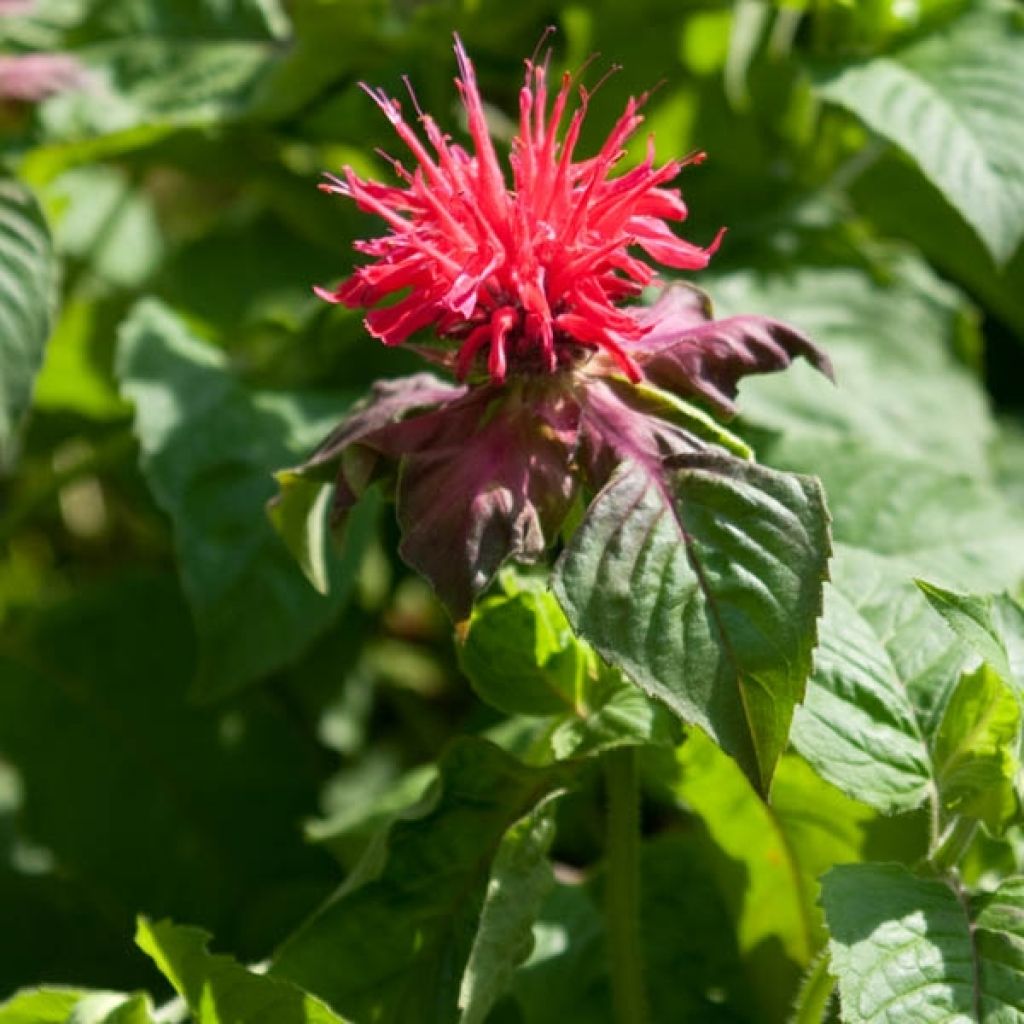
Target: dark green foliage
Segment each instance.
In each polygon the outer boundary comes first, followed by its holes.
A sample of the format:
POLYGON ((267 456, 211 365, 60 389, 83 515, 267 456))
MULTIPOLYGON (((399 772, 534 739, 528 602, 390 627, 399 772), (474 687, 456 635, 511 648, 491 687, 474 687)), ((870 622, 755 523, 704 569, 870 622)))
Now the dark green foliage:
MULTIPOLYGON (((643 788, 641 940, 651 1024, 830 1024, 1024 1021, 1024 738, 1024 398, 1019 369, 1024 331, 1024 17, 1011 0, 537 2, 337 0, 39 0, 32 11, 0 15, 2 52, 67 51, 87 66, 90 86, 37 103, 0 106, 0 1024, 617 1024, 606 953, 603 754, 637 747, 643 788), (730 228, 701 284, 721 317, 750 314, 793 324, 835 364, 835 388, 800 360, 783 374, 743 381, 727 428, 715 408, 612 381, 601 394, 681 427, 708 450, 664 461, 590 416, 629 460, 601 487, 566 490, 546 563, 504 567, 458 629, 401 556, 391 495, 417 484, 416 565, 445 568, 436 528, 462 511, 448 500, 469 439, 454 431, 434 472, 404 481, 379 472, 338 540, 328 536, 334 474, 291 473, 373 383, 425 369, 415 355, 373 342, 356 313, 319 302, 311 289, 345 277, 376 222, 315 184, 344 165, 386 181, 401 147, 359 81, 400 94, 402 74, 453 139, 466 142, 453 88, 452 29, 474 56, 501 151, 515 134, 521 68, 549 23, 553 65, 595 83, 610 61, 623 65, 593 96, 579 149, 593 154, 629 96, 657 86, 644 109, 658 161, 708 150, 679 180, 691 214, 681 232, 699 244, 730 228)), ((685 351, 655 381, 674 387, 685 351)), ((644 159, 643 131, 622 166, 644 159)))

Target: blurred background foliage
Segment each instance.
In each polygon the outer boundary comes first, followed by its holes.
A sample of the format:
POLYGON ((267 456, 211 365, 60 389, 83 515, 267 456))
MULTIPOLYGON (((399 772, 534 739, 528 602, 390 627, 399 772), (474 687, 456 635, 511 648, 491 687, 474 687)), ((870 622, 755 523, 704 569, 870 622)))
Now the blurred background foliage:
MULTIPOLYGON (((457 29, 476 61, 497 136, 510 138, 522 63, 550 24, 556 68, 620 66, 594 97, 584 146, 602 138, 628 95, 653 89, 646 112, 660 158, 706 149, 710 160, 684 172, 688 238, 705 244, 723 223, 730 231, 703 284, 723 311, 772 313, 807 329, 836 359, 839 391, 811 382, 810 371, 744 386, 742 430, 767 462, 823 475, 842 543, 921 574, 951 573, 962 586, 1011 586, 1024 568, 1024 393, 1020 371, 1024 326, 1024 31, 1019 5, 965 0, 707 0, 521 0, 40 0, 29 12, 0 17, 4 52, 68 51, 88 68, 86 85, 36 104, 0 105, 2 260, 0 558, 0 995, 39 981, 167 991, 130 937, 136 912, 204 927, 243 962, 263 959, 350 871, 376 828, 423 793, 438 752, 458 733, 490 734, 512 750, 515 729, 477 700, 459 669, 446 619, 426 587, 395 559, 396 525, 373 504, 360 509, 328 599, 309 589, 262 514, 275 470, 300 458, 374 379, 415 369, 415 358, 369 341, 356 314, 318 302, 310 285, 337 281, 353 264, 352 240, 375 230, 351 205, 316 191, 320 175, 346 164, 384 179, 398 143, 359 81, 400 93, 407 73, 423 106, 458 133, 450 34, 457 29), (878 532, 870 515, 901 493, 900 535, 878 532)), ((746 794, 733 765, 696 746, 678 785, 671 765, 651 766, 645 923, 656 1020, 779 1021, 821 936, 813 879, 827 863, 873 855, 909 861, 922 853, 914 813, 889 819, 835 791, 790 754, 772 816, 746 794), (805 875, 777 878, 748 856, 752 842, 806 850, 805 875), (728 816, 702 790, 736 793, 728 816), (812 810, 827 805, 836 816, 826 828, 812 810), (676 888, 681 864, 688 879, 685 906, 676 888), (727 918, 734 932, 701 924, 727 918)), ((599 801, 590 785, 561 802, 554 852, 560 880, 544 908, 538 951, 494 1021, 600 1021, 607 1002, 599 919, 582 879, 600 856, 599 801)), ((1020 857, 1019 847, 986 840, 976 870, 1020 857)))

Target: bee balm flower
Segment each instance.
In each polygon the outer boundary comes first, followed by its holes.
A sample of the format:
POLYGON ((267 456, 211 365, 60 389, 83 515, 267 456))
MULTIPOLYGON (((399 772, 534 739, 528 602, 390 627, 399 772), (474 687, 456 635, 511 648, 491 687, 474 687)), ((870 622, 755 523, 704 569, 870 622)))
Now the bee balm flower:
POLYGON ((464 383, 448 383, 428 373, 383 383, 342 422, 304 466, 284 473, 282 479, 333 482, 335 521, 340 523, 358 496, 377 480, 394 491, 405 559, 427 576, 456 619, 463 617, 505 559, 537 560, 557 538, 583 485, 597 492, 623 462, 642 467, 656 487, 667 459, 703 458, 725 445, 743 453, 744 446, 680 396, 696 399, 723 415, 731 415, 738 382, 744 374, 779 370, 800 354, 829 374, 828 360, 806 337, 782 323, 757 316, 712 320, 708 298, 688 285, 669 285, 652 307, 629 303, 658 278, 648 260, 680 271, 705 268, 722 235, 704 249, 675 235, 668 222, 684 220, 687 210, 678 191, 667 186, 694 157, 655 167, 652 145, 639 166, 615 175, 625 142, 640 127, 645 96, 631 100, 596 154, 580 158, 576 148, 590 96, 580 87, 578 106, 569 114, 572 81, 568 75, 548 102, 546 65, 528 61, 519 100, 519 131, 511 146, 511 188, 489 134, 472 63, 457 38, 458 89, 465 109, 472 152, 453 142, 427 113, 418 112, 419 132, 407 121, 397 100, 365 87, 414 157, 411 169, 394 160, 397 184, 363 180, 349 168, 323 186, 383 220, 384 234, 354 245, 368 260, 334 290, 315 289, 323 299, 367 310, 366 329, 387 345, 400 345, 429 330, 437 342, 418 348, 464 383))
POLYGON ((641 372, 630 351, 648 328, 618 307, 654 281, 654 270, 633 252, 639 248, 658 264, 694 271, 706 266, 721 237, 704 249, 675 236, 666 222, 684 220, 687 212, 678 190, 666 188, 686 164, 702 161, 703 153, 655 168, 652 146, 645 161, 624 175, 611 176, 626 143, 641 124, 645 96, 630 100, 598 154, 581 160, 576 151, 589 97, 585 88, 561 138, 573 85, 566 73, 549 109, 545 65, 529 62, 519 97, 519 132, 511 147, 511 189, 491 140, 472 63, 456 39, 460 77, 455 80, 466 112, 473 154, 451 142, 429 115, 419 114, 420 134, 406 121, 399 102, 380 90, 366 89, 412 153, 412 171, 395 161, 399 184, 390 186, 363 180, 350 169, 321 187, 355 200, 360 209, 380 216, 389 229, 382 237, 356 243, 357 250, 373 259, 333 291, 317 290, 326 300, 371 309, 365 321, 370 333, 388 345, 398 345, 428 326, 441 338, 457 341, 454 369, 464 379, 485 355, 489 377, 500 383, 510 373, 556 373, 599 349, 609 355, 629 379, 640 380, 641 372))

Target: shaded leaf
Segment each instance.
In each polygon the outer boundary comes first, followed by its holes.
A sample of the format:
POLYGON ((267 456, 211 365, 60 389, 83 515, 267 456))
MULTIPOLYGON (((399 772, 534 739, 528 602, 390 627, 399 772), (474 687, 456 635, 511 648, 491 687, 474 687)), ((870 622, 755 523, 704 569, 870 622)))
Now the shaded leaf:
POLYGON ((688 807, 702 819, 722 856, 712 862, 722 897, 730 912, 748 980, 767 1019, 781 1020, 792 1003, 799 975, 825 940, 818 903, 818 877, 831 866, 862 858, 866 837, 865 828, 874 816, 870 809, 849 799, 824 782, 800 759, 788 755, 780 761, 773 785, 771 804, 763 803, 736 765, 703 736, 694 731, 678 751, 682 772, 675 790, 688 807))
MULTIPOLYGON (((0 748, 21 776, 25 797, 16 821, 19 835, 48 851, 60 875, 74 879, 79 890, 89 895, 101 922, 89 931, 92 942, 116 942, 105 960, 120 963, 119 948, 139 907, 192 919, 219 931, 250 956, 295 922, 332 883, 332 864, 302 843, 296 821, 315 810, 316 780, 295 732, 260 695, 215 712, 190 705, 184 697, 195 656, 185 605, 169 578, 124 580, 70 601, 37 620, 23 638, 6 637, 0 657, 0 748)), ((81 910, 67 898, 60 905, 69 930, 76 930, 81 910)))
POLYGON ((510 828, 503 839, 494 862, 477 932, 463 976, 459 994, 460 1024, 482 1024, 491 1008, 509 987, 515 968, 528 957, 533 947, 533 926, 544 900, 554 881, 547 854, 554 836, 555 825, 549 800, 510 828))
POLYGON ((440 785, 421 816, 394 824, 383 844, 371 849, 363 864, 327 904, 282 946, 275 956, 270 972, 324 998, 333 1008, 358 1020, 427 1024, 457 1020, 460 977, 472 949, 494 859, 508 830, 568 777, 564 768, 528 768, 488 742, 463 737, 451 746, 440 762, 440 785))
MULTIPOLYGON (((745 271, 719 275, 711 284, 718 308, 730 313, 754 309, 791 322, 820 345, 834 364, 837 387, 823 386, 820 376, 798 361, 786 373, 744 381, 741 398, 742 422, 763 430, 782 433, 790 445, 805 439, 817 445, 850 440, 897 457, 911 457, 974 476, 985 476, 995 428, 984 396, 971 372, 956 359, 955 346, 969 312, 962 296, 918 261, 907 257, 886 264, 884 284, 859 269, 839 266, 798 266, 786 274, 768 275, 745 271)), ((760 460, 774 463, 771 444, 757 444, 760 460)))
POLYGON ((272 471, 291 462, 322 433, 341 402, 326 396, 249 392, 233 378, 221 353, 197 339, 180 318, 150 299, 137 306, 122 328, 118 369, 124 395, 136 404, 135 431, 142 449, 141 466, 157 500, 172 520, 180 557, 183 584, 193 610, 201 647, 196 689, 206 697, 227 693, 293 660, 334 619, 350 591, 370 525, 372 509, 352 524, 343 557, 329 561, 330 598, 313 593, 265 517, 264 506, 273 491, 272 471))

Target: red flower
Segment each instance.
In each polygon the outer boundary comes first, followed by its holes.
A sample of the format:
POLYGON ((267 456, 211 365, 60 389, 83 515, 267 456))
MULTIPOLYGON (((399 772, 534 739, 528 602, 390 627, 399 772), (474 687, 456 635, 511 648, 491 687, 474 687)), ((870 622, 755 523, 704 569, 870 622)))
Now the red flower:
POLYGON ((26 103, 38 102, 54 94, 79 87, 87 80, 83 66, 72 56, 54 53, 32 53, 16 56, 0 57, 0 99, 26 103))
POLYGON ((472 65, 457 40, 461 92, 475 151, 472 156, 441 133, 429 115, 418 115, 429 151, 391 98, 368 90, 414 155, 418 166, 411 173, 396 162, 401 186, 361 180, 350 168, 324 188, 345 195, 386 221, 389 233, 355 246, 373 260, 323 298, 370 310, 365 323, 372 334, 392 346, 427 328, 458 345, 422 350, 464 379, 485 356, 489 377, 457 386, 427 374, 379 383, 302 466, 283 474, 281 522, 303 516, 315 484, 334 485, 334 523, 339 526, 360 494, 378 482, 395 498, 405 560, 428 577, 455 618, 462 618, 505 560, 537 561, 552 547, 579 497, 598 492, 621 472, 639 473, 662 502, 672 500, 667 474, 689 463, 725 473, 750 451, 681 395, 729 417, 742 376, 782 369, 798 354, 829 374, 829 360, 803 334, 777 321, 751 315, 713 321, 709 299, 690 285, 670 285, 652 306, 622 304, 655 280, 655 272, 630 250, 638 248, 663 265, 681 269, 703 268, 719 240, 704 250, 676 237, 666 224, 687 214, 678 192, 665 187, 688 161, 674 161, 655 169, 651 150, 641 165, 617 177, 608 177, 638 125, 644 97, 630 101, 602 148, 590 159, 575 160, 575 148, 588 101, 586 89, 559 142, 572 84, 567 76, 548 110, 545 66, 527 62, 526 82, 520 92, 520 132, 512 147, 513 189, 508 189, 486 126, 472 65))
POLYGON ((486 350, 490 378, 501 383, 509 372, 552 372, 574 364, 593 349, 605 350, 632 381, 642 374, 630 350, 649 329, 617 306, 656 280, 653 269, 630 251, 638 247, 664 266, 688 270, 705 268, 722 235, 704 250, 674 235, 666 221, 684 219, 688 213, 677 189, 665 188, 686 164, 702 161, 702 153, 655 168, 652 144, 643 163, 622 176, 609 176, 624 154, 623 146, 644 120, 639 112, 648 96, 631 99, 597 155, 580 160, 575 151, 590 96, 580 85, 580 101, 559 140, 574 83, 567 72, 549 110, 546 65, 527 61, 525 80, 519 95, 519 133, 512 145, 510 190, 490 137, 472 63, 456 37, 460 77, 456 79, 473 144, 472 156, 444 135, 429 114, 418 114, 426 144, 403 116, 399 102, 381 91, 363 87, 386 115, 416 161, 411 172, 395 160, 400 186, 363 180, 350 168, 321 188, 352 198, 362 210, 379 215, 391 229, 383 237, 355 243, 357 250, 373 258, 334 291, 316 290, 326 300, 370 309, 365 326, 387 345, 397 345, 425 327, 460 343, 454 369, 463 379, 486 350), (406 291, 399 301, 380 305, 406 291))

